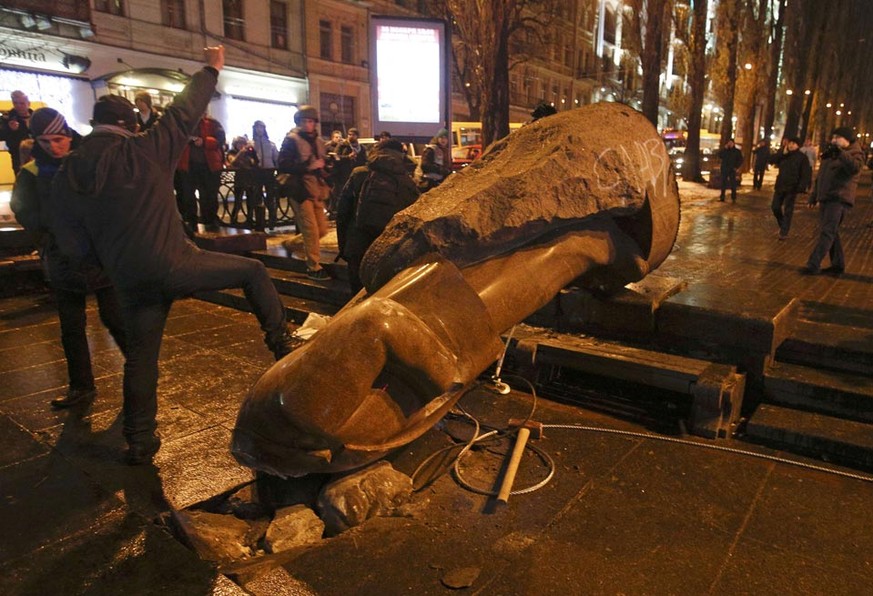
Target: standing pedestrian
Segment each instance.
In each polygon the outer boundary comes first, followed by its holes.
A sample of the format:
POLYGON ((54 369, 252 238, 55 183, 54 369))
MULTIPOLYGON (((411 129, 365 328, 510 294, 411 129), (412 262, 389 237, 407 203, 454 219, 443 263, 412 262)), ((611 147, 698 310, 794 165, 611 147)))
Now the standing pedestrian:
POLYGON ((224 164, 224 148, 226 141, 226 134, 221 124, 205 112, 200 119, 198 124, 179 160, 178 169, 184 173, 184 183, 183 218, 193 230, 197 230, 198 197, 200 218, 208 231, 217 231, 219 226, 218 205, 218 196, 220 185, 220 177, 224 164))
POLYGON ((123 432, 129 446, 126 456, 129 465, 148 463, 161 445, 156 432, 158 359, 164 328, 173 300, 198 292, 241 287, 265 334, 265 342, 278 359, 289 353, 297 342, 287 331, 284 306, 262 262, 240 256, 199 250, 187 237, 175 206, 172 185, 172 171, 188 141, 200 127, 200 119, 214 93, 224 58, 224 47, 206 48, 207 66, 197 72, 152 129, 143 134, 135 135, 136 119, 131 102, 115 94, 100 97, 94 107, 94 130, 66 160, 54 180, 52 204, 70 205, 62 213, 53 208, 53 214, 63 216, 54 226, 59 246, 75 263, 99 261, 117 289, 125 325, 127 345, 123 385, 123 432))
POLYGON ((12 109, 0 116, 0 140, 5 142, 11 158, 13 172, 17 175, 22 165, 19 148, 22 141, 30 137, 29 122, 33 111, 30 107, 30 102, 28 96, 20 90, 16 90, 11 93, 12 109))
POLYGON ((439 130, 423 150, 420 163, 415 176, 419 191, 424 192, 441 184, 452 172, 451 168, 452 160, 449 145, 449 131, 444 128, 439 130))
POLYGON ((135 94, 134 103, 137 109, 137 120, 139 127, 138 132, 144 132, 150 129, 158 119, 159 115, 153 108, 151 94, 147 91, 140 91, 135 94))
POLYGON ((725 202, 726 190, 730 188, 732 202, 735 203, 736 199, 739 169, 741 168, 743 157, 741 152, 735 145, 734 139, 729 139, 725 144, 723 149, 719 151, 721 184, 720 187, 720 202, 725 202))
POLYGON ((320 262, 320 240, 328 231, 328 222, 325 210, 325 201, 329 196, 330 188, 324 179, 328 176, 325 170, 325 145, 323 139, 317 134, 318 113, 315 107, 303 104, 293 118, 296 126, 287 134, 280 149, 278 167, 280 182, 285 188, 295 217, 295 221, 298 231, 302 234, 308 277, 314 280, 325 280, 331 278, 320 262))
POLYGON ((774 194, 771 207, 779 227, 778 236, 781 241, 788 239, 795 203, 796 195, 807 192, 810 186, 812 173, 806 156, 799 151, 801 144, 800 138, 793 137, 783 141, 781 150, 770 158, 769 162, 777 166, 779 170, 774 188, 774 194))
POLYGON ((820 208, 819 227, 819 239, 802 272, 808 275, 816 275, 822 272, 821 265, 825 255, 829 255, 831 265, 823 271, 833 275, 841 275, 845 269, 845 259, 839 234, 839 227, 850 209, 854 204, 858 181, 864 161, 863 153, 850 127, 838 127, 832 132, 830 145, 822 152, 820 166, 814 189, 809 200, 809 206, 813 207, 818 204, 820 208))
POLYGON ((766 140, 762 139, 753 151, 753 189, 758 190, 762 189, 764 175, 768 167, 770 156, 770 145, 766 140))
POLYGON ((59 248, 51 228, 53 220, 50 210, 64 206, 51 204, 51 183, 64 157, 79 143, 81 137, 67 125, 65 118, 53 108, 40 108, 33 113, 30 122, 30 130, 36 141, 32 153, 33 160, 25 163, 17 176, 10 203, 18 221, 26 229, 39 235, 39 251, 55 300, 61 328, 61 341, 67 365, 69 386, 65 395, 51 400, 52 408, 67 408, 92 401, 97 394, 86 330, 86 296, 92 290, 96 295, 99 317, 123 353, 126 349, 122 317, 115 291, 106 275, 97 266, 74 267, 59 248))
POLYGON ((382 232, 395 214, 409 206, 417 200, 420 193, 412 179, 407 175, 402 144, 394 139, 380 142, 377 150, 372 152, 366 166, 360 166, 353 171, 341 194, 337 220, 337 233, 339 238, 343 229, 340 251, 348 264, 350 290, 355 294, 362 289, 359 273, 360 264, 368 248, 382 232))
POLYGON ((258 165, 255 171, 255 182, 254 203, 249 214, 258 229, 263 230, 263 219, 259 213, 263 204, 266 206, 270 230, 276 227, 277 221, 278 199, 278 191, 275 176, 275 172, 278 162, 278 150, 274 142, 270 141, 264 121, 256 120, 252 128, 253 134, 251 143, 255 150, 258 160, 258 165))

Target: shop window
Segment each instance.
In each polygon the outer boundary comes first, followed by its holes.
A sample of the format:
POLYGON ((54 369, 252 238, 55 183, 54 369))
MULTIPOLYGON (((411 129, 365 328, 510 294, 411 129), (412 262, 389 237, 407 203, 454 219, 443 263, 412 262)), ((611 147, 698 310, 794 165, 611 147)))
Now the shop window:
POLYGON ((223 0, 224 30, 225 37, 235 40, 245 41, 244 30, 243 0, 223 0))
POLYGON ((124 16, 124 4, 123 0, 95 0, 94 6, 95 10, 115 15, 124 16))
POLYGON ((320 42, 320 56, 322 59, 331 60, 333 59, 333 36, 332 23, 327 20, 319 20, 320 42))
POLYGON ((354 43, 353 30, 351 26, 341 26, 341 59, 343 63, 350 64, 354 63, 354 43))
POLYGON ((161 5, 162 23, 164 26, 181 29, 186 29, 185 12, 185 5, 184 0, 161 0, 161 5))
POLYGON ((288 40, 287 5, 285 1, 271 0, 270 7, 271 46, 280 49, 288 49, 288 40))

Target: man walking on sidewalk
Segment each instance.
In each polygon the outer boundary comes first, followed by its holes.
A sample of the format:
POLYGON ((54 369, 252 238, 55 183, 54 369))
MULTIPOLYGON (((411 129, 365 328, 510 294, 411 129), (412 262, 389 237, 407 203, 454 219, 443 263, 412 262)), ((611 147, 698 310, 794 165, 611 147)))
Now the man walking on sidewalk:
POLYGON ((843 274, 845 267, 845 259, 839 234, 839 227, 849 210, 854 204, 857 186, 864 160, 864 155, 850 127, 837 127, 832 133, 831 143, 822 153, 818 176, 809 201, 810 208, 820 203, 820 220, 819 239, 802 273, 809 275, 816 275, 822 272, 821 263, 827 253, 830 257, 831 266, 823 271, 833 275, 843 274))
POLYGON ((778 167, 779 171, 775 184, 771 208, 779 227, 779 240, 787 240, 789 233, 797 194, 808 192, 811 181, 811 169, 807 157, 799 151, 801 143, 799 138, 794 137, 784 140, 780 151, 770 158, 770 162, 778 167))
POLYGON ((736 199, 738 180, 737 181, 738 172, 742 164, 743 158, 741 151, 735 146, 734 139, 729 139, 725 144, 724 148, 719 152, 720 164, 721 188, 720 201, 725 202, 726 189, 730 188, 732 202, 735 203, 736 199))

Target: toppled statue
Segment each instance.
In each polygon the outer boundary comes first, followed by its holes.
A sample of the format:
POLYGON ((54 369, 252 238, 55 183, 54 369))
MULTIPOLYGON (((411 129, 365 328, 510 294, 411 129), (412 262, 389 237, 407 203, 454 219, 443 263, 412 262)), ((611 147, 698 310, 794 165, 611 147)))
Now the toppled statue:
POLYGON ((422 435, 452 407, 466 389, 502 352, 501 334, 543 306, 570 282, 606 293, 646 276, 669 255, 679 228, 679 193, 665 147, 653 126, 639 113, 623 105, 603 103, 547 117, 526 126, 491 146, 481 158, 398 214, 366 253, 360 272, 365 288, 309 342, 274 365, 255 385, 241 409, 233 435, 232 451, 240 463, 281 477, 348 470, 368 464, 422 435))

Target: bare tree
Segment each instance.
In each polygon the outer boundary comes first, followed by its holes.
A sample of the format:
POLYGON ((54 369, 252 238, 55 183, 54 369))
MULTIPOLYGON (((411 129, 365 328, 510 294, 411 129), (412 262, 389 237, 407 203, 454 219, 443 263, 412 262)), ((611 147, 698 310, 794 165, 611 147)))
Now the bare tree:
POLYGON ((642 113, 657 127, 660 101, 660 76, 663 69, 665 36, 669 31, 670 18, 672 5, 671 0, 628 0, 627 5, 630 10, 624 12, 628 25, 627 47, 638 55, 642 71, 642 113))
POLYGON ((687 118, 688 128, 688 135, 684 155, 682 175, 684 179, 699 182, 703 182, 700 165, 700 131, 702 123, 702 110, 705 97, 706 75, 706 27, 708 8, 708 0, 694 0, 692 29, 690 42, 691 56, 689 84, 691 92, 690 106, 687 118))
POLYGON ((763 120, 764 135, 767 140, 771 138, 775 116, 776 95, 779 81, 780 67, 780 58, 782 57, 785 25, 785 13, 787 8, 788 0, 776 0, 778 4, 776 18, 772 23, 771 32, 772 42, 770 46, 765 108, 763 120))
POLYGON ((549 30, 549 25, 556 8, 561 5, 558 0, 445 0, 445 3, 433 3, 432 10, 440 11, 439 4, 443 5, 442 12, 450 21, 454 29, 457 72, 464 77, 464 84, 469 84, 468 99, 473 114, 478 103, 482 124, 483 145, 487 145, 509 133, 509 86, 510 42, 514 35, 528 35, 542 40, 543 33, 549 30))
POLYGON ((717 37, 720 41, 717 53, 718 63, 724 69, 719 73, 722 83, 720 93, 723 112, 723 118, 720 134, 720 145, 723 146, 733 135, 733 125, 734 103, 736 91, 739 41, 739 29, 742 0, 721 0, 718 9, 718 33, 717 37))

